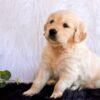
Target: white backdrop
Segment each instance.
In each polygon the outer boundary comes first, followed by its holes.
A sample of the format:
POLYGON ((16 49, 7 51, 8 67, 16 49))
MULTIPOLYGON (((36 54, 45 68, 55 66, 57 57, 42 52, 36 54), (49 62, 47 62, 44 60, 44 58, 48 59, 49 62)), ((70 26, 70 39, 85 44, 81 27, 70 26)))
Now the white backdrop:
POLYGON ((21 80, 19 81, 29 82, 33 80, 34 79, 34 75, 38 67, 39 62, 41 53, 45 44, 45 40, 43 36, 43 26, 46 21, 49 14, 57 10, 66 9, 72 10, 80 16, 86 22, 87 26, 88 32, 90 35, 87 42, 90 48, 99 55, 100 55, 100 44, 99 46, 100 38, 100 0, 0 0, 0 70, 2 70, 7 69, 11 71, 12 75, 11 79, 16 80, 14 79, 18 78, 21 80))

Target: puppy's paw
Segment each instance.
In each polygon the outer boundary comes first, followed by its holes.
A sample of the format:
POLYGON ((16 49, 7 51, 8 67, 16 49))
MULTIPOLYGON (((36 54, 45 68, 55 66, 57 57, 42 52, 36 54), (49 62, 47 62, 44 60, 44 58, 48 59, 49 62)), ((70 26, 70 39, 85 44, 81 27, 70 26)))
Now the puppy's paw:
POLYGON ((23 93, 23 95, 28 96, 32 96, 38 93, 33 90, 35 89, 30 89, 26 91, 23 93))
POLYGON ((73 91, 78 89, 80 87, 78 85, 74 85, 69 89, 73 90, 73 91))
POLYGON ((54 98, 55 99, 60 97, 64 94, 62 92, 58 91, 57 92, 53 92, 53 93, 50 97, 50 98, 54 98))

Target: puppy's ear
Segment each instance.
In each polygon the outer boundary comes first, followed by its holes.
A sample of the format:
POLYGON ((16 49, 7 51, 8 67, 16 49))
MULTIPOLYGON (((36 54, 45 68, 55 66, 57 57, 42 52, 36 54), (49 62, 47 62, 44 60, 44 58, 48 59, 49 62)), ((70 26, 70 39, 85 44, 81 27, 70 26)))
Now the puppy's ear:
POLYGON ((74 40, 76 43, 82 42, 84 39, 85 41, 85 39, 87 35, 84 23, 82 21, 78 24, 80 25, 77 25, 76 30, 75 28, 74 40))

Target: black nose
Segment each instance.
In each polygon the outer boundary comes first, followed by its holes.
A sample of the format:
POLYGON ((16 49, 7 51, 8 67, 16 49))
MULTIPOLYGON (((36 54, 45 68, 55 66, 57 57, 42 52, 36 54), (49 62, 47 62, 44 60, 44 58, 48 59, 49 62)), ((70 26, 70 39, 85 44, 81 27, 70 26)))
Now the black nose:
POLYGON ((49 37, 53 39, 53 37, 54 39, 57 33, 56 29, 50 29, 49 32, 49 37))

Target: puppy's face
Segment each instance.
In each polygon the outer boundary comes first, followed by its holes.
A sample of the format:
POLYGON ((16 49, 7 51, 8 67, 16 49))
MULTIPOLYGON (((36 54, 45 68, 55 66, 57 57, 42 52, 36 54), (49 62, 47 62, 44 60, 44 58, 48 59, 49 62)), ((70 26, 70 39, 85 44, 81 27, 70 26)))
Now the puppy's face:
POLYGON ((50 16, 49 17, 47 22, 44 27, 45 34, 44 32, 45 37, 48 41, 49 42, 54 45, 55 43, 56 45, 59 44, 64 45, 68 43, 76 43, 80 42, 84 40, 86 36, 86 32, 85 31, 83 22, 77 17, 72 13, 70 12, 64 11, 60 11, 55 13, 54 13, 50 16))

